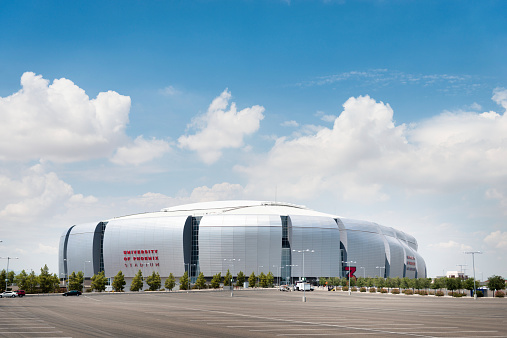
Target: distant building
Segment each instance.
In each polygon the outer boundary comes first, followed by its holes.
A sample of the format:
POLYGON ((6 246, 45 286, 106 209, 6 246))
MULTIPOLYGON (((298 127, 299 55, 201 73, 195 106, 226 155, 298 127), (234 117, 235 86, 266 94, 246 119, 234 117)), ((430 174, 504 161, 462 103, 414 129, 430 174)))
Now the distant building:
POLYGON ((240 270, 246 275, 272 272, 275 278, 287 283, 302 276, 314 281, 320 277, 347 277, 349 273, 354 277, 406 277, 410 278, 427 277, 425 261, 417 252, 418 246, 415 238, 401 231, 371 222, 348 219, 311 210, 305 207, 286 203, 253 201, 219 201, 184 205, 168 208, 155 212, 119 217, 103 221, 72 226, 61 235, 59 253, 59 272, 62 280, 74 271, 83 271, 86 278, 105 270, 106 277, 113 277, 121 270, 126 278, 128 288, 133 277, 140 269, 145 277, 154 271, 159 273, 163 280, 171 273, 178 278, 187 270, 193 281, 201 271, 207 279, 220 272, 223 276, 229 269, 235 277, 240 270))

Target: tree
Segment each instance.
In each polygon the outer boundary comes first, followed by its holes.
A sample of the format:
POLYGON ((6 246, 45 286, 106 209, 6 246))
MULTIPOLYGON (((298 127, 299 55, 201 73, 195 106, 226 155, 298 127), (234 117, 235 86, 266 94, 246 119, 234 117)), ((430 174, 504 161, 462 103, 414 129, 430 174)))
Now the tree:
POLYGON ((80 270, 77 274, 74 272, 73 271, 69 278, 69 290, 75 290, 82 291, 83 287, 83 274, 80 270))
POLYGON ((361 277, 358 277, 356 283, 358 287, 362 287, 366 286, 366 282, 365 278, 361 277))
POLYGON ((188 272, 186 270, 183 275, 180 279, 180 284, 179 289, 182 290, 187 290, 189 286, 188 284, 189 284, 188 272))
POLYGON ((272 272, 268 272, 267 276, 266 274, 266 279, 267 287, 273 287, 274 281, 274 276, 272 272))
POLYGON ((10 270, 7 276, 9 286, 10 285, 12 285, 14 283, 15 279, 15 275, 14 271, 10 270))
POLYGON ((211 287, 215 289, 216 289, 220 287, 221 279, 221 274, 220 272, 216 274, 214 274, 212 279, 211 282, 211 287))
POLYGON ((52 292, 54 292, 59 291, 60 287, 60 281, 55 272, 51 277, 50 279, 51 283, 51 288, 52 292))
POLYGON ((49 269, 46 264, 42 269, 41 267, 41 272, 39 276, 39 284, 42 293, 47 293, 51 291, 52 291, 52 283, 53 285, 51 278, 52 277, 49 272, 49 269))
POLYGON ((469 278, 465 280, 464 280, 462 284, 463 288, 470 291, 474 290, 474 278, 469 278))
POLYGON ((28 275, 25 270, 22 270, 16 277, 16 283, 21 290, 26 290, 28 289, 27 278, 28 280, 28 275))
POLYGON ((454 290, 458 290, 461 286, 461 280, 458 278, 446 278, 445 281, 446 288, 449 290, 451 290, 452 295, 454 294, 454 290))
POLYGON ((267 287, 267 280, 266 276, 262 271, 259 276, 259 279, 260 287, 265 288, 267 287))
POLYGON ((34 271, 31 271, 31 273, 27 278, 27 283, 25 291, 31 294, 35 293, 37 286, 39 283, 38 277, 36 276, 34 271))
POLYGON ((389 277, 386 280, 386 284, 385 284, 388 289, 388 293, 390 288, 391 289, 395 287, 395 280, 393 278, 389 277))
POLYGON ((166 289, 170 290, 171 292, 173 288, 174 288, 176 284, 175 279, 172 273, 170 273, 168 278, 166 280, 164 285, 166 289))
POLYGON ((256 277, 255 272, 252 272, 252 273, 249 277, 248 281, 249 285, 249 287, 255 287, 256 283, 256 277))
POLYGON ((130 290, 131 291, 138 291, 142 290, 144 284, 143 281, 142 271, 140 269, 137 274, 134 277, 131 283, 130 290))
POLYGON ((246 277, 242 271, 239 271, 238 276, 237 274, 237 279, 236 286, 240 286, 241 287, 243 286, 246 279, 246 277))
POLYGON ((488 284, 487 282, 488 289, 493 291, 505 289, 505 280, 500 276, 494 275, 488 278, 488 284))
POLYGON ((233 285, 231 284, 232 282, 231 281, 233 277, 232 276, 230 273, 229 269, 228 268, 226 275, 224 277, 224 286, 229 286, 233 285))
POLYGON ((146 278, 146 283, 147 283, 149 287, 149 291, 155 291, 161 288, 161 280, 160 276, 158 272, 153 271, 151 275, 146 278))
POLYGON ((92 276, 91 279, 91 288, 96 291, 101 292, 105 291, 107 283, 107 278, 105 277, 105 273, 106 272, 102 271, 97 274, 92 276))
POLYGON ((195 287, 197 287, 199 289, 205 289, 206 287, 206 282, 203 271, 202 273, 201 271, 196 281, 195 287))
POLYGON ((7 278, 7 274, 5 269, 3 269, 0 273, 0 292, 6 291, 5 289, 6 283, 5 285, 5 281, 7 278))
POLYGON ((411 282, 409 278, 407 277, 403 277, 400 284, 401 288, 406 289, 411 287, 411 282))
POLYGON ((117 292, 123 292, 126 284, 125 278, 121 270, 120 270, 114 278, 112 284, 113 289, 117 292))

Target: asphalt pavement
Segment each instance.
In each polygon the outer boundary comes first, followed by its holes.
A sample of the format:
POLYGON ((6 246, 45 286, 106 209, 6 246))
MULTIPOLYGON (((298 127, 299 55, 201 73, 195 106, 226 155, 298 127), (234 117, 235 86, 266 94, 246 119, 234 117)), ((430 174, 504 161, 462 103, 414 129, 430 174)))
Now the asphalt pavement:
POLYGON ((110 293, 104 294, 86 293, 78 297, 46 296, 29 296, 11 299, 0 299, 0 336, 13 337, 265 337, 288 336, 398 337, 402 336, 421 337, 507 337, 507 299, 480 298, 476 300, 468 298, 371 294, 320 291, 306 292, 307 302, 302 301, 303 292, 282 292, 275 290, 236 290, 232 298, 230 291, 172 292, 110 293))

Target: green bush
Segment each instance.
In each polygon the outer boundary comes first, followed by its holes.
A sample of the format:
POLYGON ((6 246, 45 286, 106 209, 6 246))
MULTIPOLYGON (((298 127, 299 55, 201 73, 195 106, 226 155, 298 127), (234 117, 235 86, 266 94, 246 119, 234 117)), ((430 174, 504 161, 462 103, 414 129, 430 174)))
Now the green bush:
POLYGON ((461 293, 454 293, 453 297, 459 298, 465 296, 465 294, 461 293))
POLYGON ((343 291, 348 291, 348 287, 346 286, 344 286, 340 289, 343 291))
POLYGON ((353 287, 352 286, 351 291, 356 291, 357 293, 357 287, 353 287))
POLYGON ((371 293, 376 293, 377 292, 375 287, 371 287, 369 291, 371 293))
POLYGON ((391 292, 393 294, 400 294, 400 290, 398 289, 392 289, 391 292))
POLYGON ((366 288, 365 287, 361 287, 359 291, 362 292, 366 292, 366 288))
POLYGON ((484 297, 484 295, 482 291, 478 290, 476 294, 477 294, 477 297, 484 297))
POLYGON ((405 295, 413 295, 413 291, 411 289, 407 289, 403 291, 405 295))
POLYGON ((421 295, 425 296, 429 294, 427 290, 420 290, 419 293, 419 295, 421 295))
POLYGON ((495 297, 497 297, 501 298, 505 297, 505 292, 504 292, 500 290, 499 290, 495 292, 495 297))
POLYGON ((442 291, 436 291, 435 294, 435 296, 441 297, 444 296, 444 292, 442 291))
POLYGON ((387 293, 388 293, 387 289, 383 288, 380 290, 380 293, 384 293, 382 294, 387 293))

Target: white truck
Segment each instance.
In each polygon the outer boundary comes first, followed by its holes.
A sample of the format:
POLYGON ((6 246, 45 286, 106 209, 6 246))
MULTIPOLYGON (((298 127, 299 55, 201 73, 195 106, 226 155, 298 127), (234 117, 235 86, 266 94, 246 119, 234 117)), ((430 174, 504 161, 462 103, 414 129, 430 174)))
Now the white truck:
POLYGON ((310 283, 304 282, 297 282, 295 287, 296 291, 313 291, 314 289, 311 285, 310 283))

